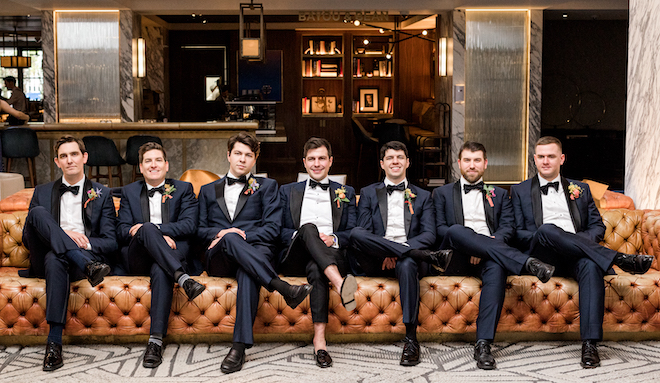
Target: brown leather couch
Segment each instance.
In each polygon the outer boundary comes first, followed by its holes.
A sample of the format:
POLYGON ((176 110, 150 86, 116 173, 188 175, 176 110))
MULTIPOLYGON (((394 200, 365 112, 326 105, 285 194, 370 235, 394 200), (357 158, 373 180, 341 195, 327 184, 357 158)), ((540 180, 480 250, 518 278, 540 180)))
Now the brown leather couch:
MULTIPOLYGON (((149 277, 106 277, 104 282, 93 288, 85 280, 72 283, 65 334, 70 341, 81 342, 91 339, 97 342, 111 342, 123 339, 135 341, 137 336, 149 334, 149 308, 150 300, 149 277)), ((555 278, 544 284, 532 276, 510 276, 498 332, 499 337, 538 338, 577 337, 579 332, 578 287, 573 279, 555 278)), ((0 343, 26 343, 43 340, 48 331, 45 315, 45 280, 18 278, 17 269, 28 267, 28 253, 21 241, 23 225, 27 212, 0 213, 2 239, 0 277, 0 335, 0 343)), ((635 276, 617 270, 618 275, 605 277, 606 297, 604 328, 607 337, 621 339, 656 338, 660 328, 660 272, 656 260, 648 274, 635 276)), ((381 278, 358 278, 357 308, 349 313, 342 307, 340 297, 333 291, 330 295, 329 338, 364 339, 392 338, 404 333, 397 280, 381 278)), ((426 277, 421 282, 420 323, 419 330, 423 339, 465 334, 468 340, 475 336, 481 283, 479 279, 467 277, 426 277)), ((235 279, 203 277, 194 277, 207 286, 206 291, 193 301, 189 301, 181 289, 176 286, 169 326, 170 339, 186 341, 217 339, 229 339, 233 330, 237 285, 235 279)), ((602 212, 607 229, 604 245, 622 251, 659 255, 660 211, 616 209, 602 212)), ((288 307, 280 295, 262 289, 258 315, 254 328, 257 339, 310 339, 313 328, 308 299, 294 310, 288 307)), ((291 281, 302 282, 304 278, 284 278, 291 281)))

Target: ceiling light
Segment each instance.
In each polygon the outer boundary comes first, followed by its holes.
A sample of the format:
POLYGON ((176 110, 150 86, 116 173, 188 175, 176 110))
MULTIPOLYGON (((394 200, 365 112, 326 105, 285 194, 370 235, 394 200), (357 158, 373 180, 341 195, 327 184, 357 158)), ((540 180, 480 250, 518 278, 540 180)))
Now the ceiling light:
POLYGON ((424 30, 420 33, 424 36, 428 35, 428 31, 426 30, 424 30))
POLYGON ((383 28, 380 28, 379 31, 379 33, 383 34, 385 32, 383 28))
POLYGON ((564 18, 568 18, 568 14, 567 13, 563 13, 562 16, 564 18))
POLYGON ((392 57, 391 53, 387 53, 386 56, 387 59, 391 59, 392 57))
POLYGON ((369 40, 365 38, 363 41, 364 46, 365 45, 367 45, 371 42, 369 40))
POLYGON ((358 26, 362 23, 358 20, 354 20, 353 23, 355 26, 358 26))

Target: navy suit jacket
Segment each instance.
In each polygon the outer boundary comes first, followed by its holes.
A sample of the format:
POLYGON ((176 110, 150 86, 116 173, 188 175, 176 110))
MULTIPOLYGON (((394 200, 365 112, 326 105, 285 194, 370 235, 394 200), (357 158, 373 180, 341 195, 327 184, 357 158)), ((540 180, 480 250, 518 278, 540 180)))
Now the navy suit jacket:
MULTIPOLYGON (((516 237, 522 251, 529 251, 534 234, 543 223, 543 214, 540 187, 538 176, 535 176, 519 184, 511 187, 511 195, 516 225, 516 237)), ((579 181, 571 180, 561 177, 561 181, 568 205, 570 214, 577 234, 597 243, 602 240, 605 232, 605 226, 596 207, 588 185, 579 181), (569 182, 582 187, 582 193, 578 198, 571 200, 568 194, 569 182)))
POLYGON ((266 245, 272 248, 278 239, 280 231, 282 209, 280 203, 277 182, 271 179, 252 176, 260 186, 253 194, 245 194, 248 188, 247 184, 240 194, 233 220, 231 220, 229 215, 224 197, 225 181, 226 177, 203 186, 200 190, 199 196, 200 210, 200 221, 197 233, 199 238, 207 244, 211 242, 220 230, 235 227, 244 231, 246 235, 246 241, 251 244, 259 244, 266 245))
MULTIPOLYGON (((93 182, 86 178, 82 189, 78 195, 82 199, 83 207, 88 199, 88 193, 92 188, 101 190, 99 197, 90 201, 84 209, 83 220, 85 228, 85 234, 89 240, 92 248, 92 252, 99 255, 108 256, 117 250, 117 244, 115 228, 115 223, 116 215, 111 190, 97 182, 93 182)), ((37 206, 41 206, 51 213, 54 219, 59 222, 60 197, 59 188, 62 183, 61 178, 57 180, 46 184, 36 186, 30 205, 30 209, 37 206)), ((24 243, 29 243, 29 239, 24 239, 24 243)))
MULTIPOLYGON (((162 223, 160 227, 161 233, 174 239, 177 243, 177 247, 183 254, 187 254, 188 248, 187 240, 196 233, 198 220, 198 203, 191 184, 187 182, 169 179, 165 179, 165 183, 174 186, 176 190, 171 193, 172 198, 167 198, 161 205, 162 223)), ((120 209, 118 213, 117 236, 121 245, 126 246, 130 243, 132 237, 129 232, 132 226, 139 223, 150 222, 150 213, 146 182, 142 180, 126 185, 122 189, 120 209)))
MULTIPOLYGON (((433 202, 435 207, 437 236, 439 240, 443 239, 448 229, 454 224, 464 225, 464 217, 463 212, 461 182, 454 182, 435 189, 433 192, 433 202)), ((494 187, 495 196, 491 198, 493 203, 493 207, 490 206, 485 194, 483 194, 484 209, 485 213, 487 226, 494 237, 506 243, 514 236, 515 229, 514 228, 515 223, 513 209, 508 193, 505 189, 498 187, 494 187)))
MULTIPOLYGON (((407 204, 404 204, 404 215, 406 235, 411 249, 425 249, 431 247, 434 243, 436 238, 435 229, 435 216, 430 192, 419 188, 409 183, 409 187, 416 196, 413 200, 414 215, 410 213, 407 204)), ((361 188, 358 206, 358 220, 357 225, 379 236, 385 236, 387 221, 387 190, 383 181, 361 188)))
MULTIPOLYGON (((348 246, 351 229, 355 227, 357 218, 355 192, 353 188, 349 186, 344 186, 331 180, 328 190, 332 209, 333 233, 337 236, 338 244, 340 249, 348 246), (346 196, 350 202, 340 202, 339 208, 334 200, 337 196, 335 191, 343 186, 345 188, 346 196)), ((300 226, 301 210, 307 181, 286 184, 280 188, 280 199, 283 207, 282 214, 282 224, 280 238, 282 244, 288 248, 292 241, 293 234, 300 226)))

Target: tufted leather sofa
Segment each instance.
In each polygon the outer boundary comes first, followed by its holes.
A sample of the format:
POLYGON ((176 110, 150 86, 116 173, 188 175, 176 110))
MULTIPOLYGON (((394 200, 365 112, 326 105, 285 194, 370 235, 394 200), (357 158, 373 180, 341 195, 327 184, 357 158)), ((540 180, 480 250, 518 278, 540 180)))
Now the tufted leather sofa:
MULTIPOLYGON (((72 283, 65 332, 70 341, 118 341, 123 335, 134 341, 136 336, 149 334, 149 308, 150 300, 149 277, 106 277, 105 281, 94 288, 85 280, 72 283)), ((45 282, 41 279, 19 278, 17 270, 28 266, 28 253, 21 241, 23 225, 27 212, 0 213, 1 250, 0 255, 0 329, 0 343, 24 343, 42 339, 49 332, 45 319, 45 282)), ((508 289, 497 334, 532 334, 535 339, 545 333, 556 338, 560 333, 579 334, 578 287, 573 279, 555 278, 544 284, 532 276, 511 276, 508 280, 508 289)), ((605 277, 606 297, 604 328, 606 333, 624 338, 653 337, 660 331, 660 272, 656 260, 648 274, 634 276, 617 270, 618 275, 605 277)), ((328 329, 330 336, 360 339, 404 333, 397 281, 391 279, 379 278, 358 278, 357 309, 349 313, 342 307, 340 297, 332 290, 330 297, 330 314, 328 329)), ((193 301, 189 301, 182 290, 176 286, 169 325, 170 339, 207 341, 215 336, 228 340, 233 330, 237 285, 235 279, 203 277, 194 277, 207 286, 206 291, 193 301)), ((466 333, 472 338, 476 328, 481 282, 475 277, 425 277, 421 282, 420 333, 433 337, 466 333)), ((660 211, 616 209, 602 212, 607 229, 603 245, 630 253, 641 252, 653 255, 660 254, 660 211)), ((280 295, 262 289, 258 314, 254 328, 257 339, 292 339, 311 336, 313 328, 308 299, 294 310, 288 307, 280 295)), ((299 283, 301 278, 284 278, 299 283)))

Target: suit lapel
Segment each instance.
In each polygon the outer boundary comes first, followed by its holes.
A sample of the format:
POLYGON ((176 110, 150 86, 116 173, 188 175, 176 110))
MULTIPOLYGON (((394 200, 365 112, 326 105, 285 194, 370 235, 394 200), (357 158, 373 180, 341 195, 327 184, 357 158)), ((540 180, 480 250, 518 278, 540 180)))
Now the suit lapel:
MULTIPOLYGON (((330 185, 331 185, 329 189, 331 206, 333 226, 333 232, 337 232, 341 223, 341 219, 345 204, 340 202, 339 205, 333 201, 336 196, 336 192, 335 192, 338 188, 336 188, 334 183, 331 182, 330 185)), ((341 186, 341 184, 339 188, 343 187, 341 186)))
MULTIPOLYGON (((163 224, 169 223, 170 219, 169 213, 170 209, 170 200, 173 198, 165 198, 163 203, 162 197, 161 199, 161 219, 163 224)), ((170 180, 166 179, 164 184, 168 184, 172 185, 174 184, 170 180)))
POLYGON ((543 213, 542 202, 541 197, 540 184, 538 176, 534 176, 531 181, 531 189, 530 191, 531 195, 531 199, 533 214, 535 223, 538 229, 543 223, 543 213))
POLYGON ((241 191, 238 199, 236 209, 234 215, 234 219, 236 219, 241 211, 245 205, 247 201, 249 196, 246 192, 248 188, 248 184, 246 183, 244 187, 241 191))
POLYGON ((379 208, 383 224, 383 228, 386 232, 387 226, 387 217, 388 213, 387 208, 387 191, 383 182, 376 189, 376 193, 378 201, 379 208))
POLYGON ((495 233, 496 229, 495 222, 494 205, 495 201, 491 196, 492 203, 493 201, 493 206, 489 203, 485 192, 482 192, 482 195, 486 220, 487 225, 491 234, 495 233))
POLYGON ((464 216, 463 214, 461 182, 460 181, 456 181, 453 188, 453 203, 455 223, 459 225, 464 225, 464 216))
MULTIPOLYGON (((406 235, 406 237, 408 237, 410 230, 412 219, 412 215, 410 211, 410 207, 408 205, 405 200, 405 190, 404 193, 404 223, 406 235)), ((418 192, 412 185, 408 184, 408 188, 410 189, 413 194, 417 195, 418 192)), ((417 199, 415 198, 416 199, 411 199, 411 200, 413 204, 414 205, 417 199)), ((416 206, 413 206, 413 210, 414 208, 416 206)), ((418 211, 421 210, 420 208, 418 211)))
POLYGON ((227 209, 226 203, 224 197, 224 193, 225 187, 226 177, 219 182, 215 184, 215 189, 216 201, 220 208, 223 213, 229 222, 232 222, 232 220, 227 209))
POLYGON ((53 187, 51 191, 51 214, 56 221, 60 224, 60 195, 59 188, 62 183, 60 178, 54 182, 53 187))
POLYGON ((83 222, 85 229, 85 235, 89 238, 91 235, 92 230, 91 229, 92 225, 91 221, 93 214, 94 205, 91 200, 86 204, 88 198, 87 191, 92 189, 92 184, 89 179, 85 178, 82 190, 80 192, 82 195, 82 205, 83 209, 82 214, 83 222), (85 204, 87 205, 85 208, 85 204))
POLYGON ((569 210, 570 215, 574 226, 575 231, 577 232, 581 231, 581 221, 578 207, 577 206, 577 201, 570 199, 569 192, 569 183, 567 179, 562 176, 561 181, 563 187, 564 195, 566 199, 569 210))
POLYGON ((148 193, 147 189, 146 182, 142 182, 142 187, 140 193, 140 197, 141 215, 143 223, 151 222, 150 221, 150 209, 149 204, 148 193))
POLYGON ((304 195, 304 191, 306 186, 306 182, 302 182, 294 185, 291 189, 290 195, 289 204, 290 211, 294 226, 295 229, 300 227, 301 212, 304 195))

